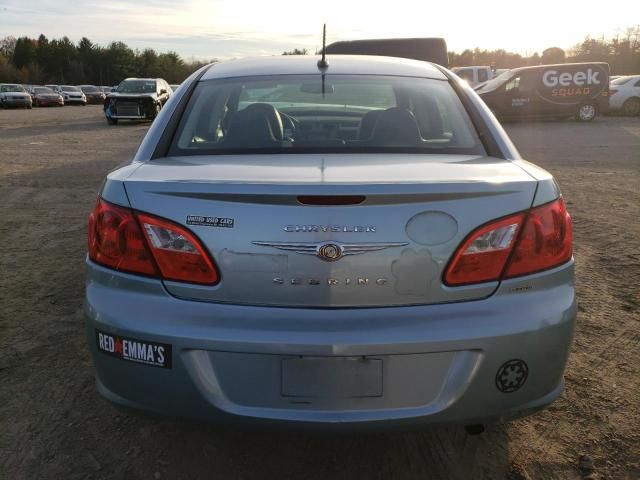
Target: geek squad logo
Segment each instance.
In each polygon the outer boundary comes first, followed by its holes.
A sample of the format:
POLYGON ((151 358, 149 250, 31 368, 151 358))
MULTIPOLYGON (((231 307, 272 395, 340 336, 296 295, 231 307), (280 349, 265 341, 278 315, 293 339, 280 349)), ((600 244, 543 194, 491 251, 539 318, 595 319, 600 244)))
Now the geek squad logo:
POLYGON ((593 86, 601 84, 601 79, 602 71, 589 68, 585 71, 567 72, 560 73, 556 70, 549 70, 545 71, 542 77, 542 81, 545 87, 550 88, 552 97, 570 97, 591 95, 593 86))

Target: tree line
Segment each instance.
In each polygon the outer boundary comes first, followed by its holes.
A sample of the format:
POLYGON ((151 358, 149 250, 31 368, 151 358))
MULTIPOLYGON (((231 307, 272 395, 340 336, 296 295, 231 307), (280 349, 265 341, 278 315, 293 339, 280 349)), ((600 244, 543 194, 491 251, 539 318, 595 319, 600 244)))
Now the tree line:
POLYGON ((0 40, 0 82, 10 82, 30 84, 73 84, 116 85, 126 77, 160 77, 171 83, 180 83, 190 74, 208 62, 185 62, 176 52, 158 53, 154 49, 134 50, 122 42, 116 41, 105 47, 95 44, 84 36, 76 45, 67 37, 49 40, 46 36, 41 35, 36 39, 25 37, 5 37, 0 40))
POLYGON ((532 65, 596 61, 607 62, 610 66, 611 73, 616 75, 635 74, 640 73, 640 27, 628 28, 623 36, 618 35, 612 38, 592 38, 588 36, 584 40, 567 51, 557 47, 546 48, 540 55, 537 51, 529 56, 524 56, 501 49, 493 50, 467 49, 460 53, 449 52, 450 66, 489 65, 493 65, 497 68, 513 68, 532 65))
MULTIPOLYGON (((43 84, 82 84, 113 85, 128 77, 162 77, 170 83, 178 83, 184 80, 188 75, 208 62, 187 62, 174 52, 159 53, 152 49, 134 50, 121 41, 115 41, 106 46, 97 45, 84 36, 76 45, 67 37, 49 40, 45 35, 40 35, 37 39, 26 37, 15 38, 10 36, 0 39, 0 82, 43 84)), ((609 63, 613 75, 640 73, 640 27, 628 28, 624 35, 606 39, 589 37, 566 52, 560 48, 554 47, 526 56, 500 49, 495 50, 467 49, 460 53, 449 52, 450 66, 492 65, 498 68, 513 68, 521 66, 568 62, 601 61, 609 63)), ((282 54, 289 55, 308 54, 307 49, 295 49, 282 54)))

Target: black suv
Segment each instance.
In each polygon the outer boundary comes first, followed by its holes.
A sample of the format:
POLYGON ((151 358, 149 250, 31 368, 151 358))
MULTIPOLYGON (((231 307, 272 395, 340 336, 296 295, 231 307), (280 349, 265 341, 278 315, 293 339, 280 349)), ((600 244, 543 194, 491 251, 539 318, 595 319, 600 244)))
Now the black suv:
POLYGON ((153 120, 169 98, 172 92, 167 82, 159 78, 128 78, 121 82, 104 100, 104 110, 107 121, 110 125, 115 125, 121 119, 139 120, 144 119, 153 120))

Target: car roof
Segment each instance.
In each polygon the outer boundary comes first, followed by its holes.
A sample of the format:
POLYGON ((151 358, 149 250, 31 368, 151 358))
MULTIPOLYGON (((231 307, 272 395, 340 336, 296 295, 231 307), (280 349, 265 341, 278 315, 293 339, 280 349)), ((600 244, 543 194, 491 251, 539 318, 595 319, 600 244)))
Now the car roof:
MULTIPOLYGON (((329 64, 326 74, 383 75, 422 77, 446 80, 446 76, 436 67, 429 62, 392 57, 361 55, 327 55, 326 59, 329 64)), ((317 64, 321 57, 317 55, 285 55, 287 56, 252 57, 213 64, 211 68, 204 74, 201 80, 238 77, 273 75, 318 74, 319 70, 317 64)))

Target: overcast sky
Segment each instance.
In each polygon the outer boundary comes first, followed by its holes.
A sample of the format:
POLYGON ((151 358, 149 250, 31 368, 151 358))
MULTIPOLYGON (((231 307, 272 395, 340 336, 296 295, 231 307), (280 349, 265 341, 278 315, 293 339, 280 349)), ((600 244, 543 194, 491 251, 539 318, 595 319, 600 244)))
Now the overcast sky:
POLYGON ((502 48, 524 54, 530 54, 551 46, 569 48, 582 40, 588 34, 594 37, 624 35, 626 28, 640 23, 640 0, 624 0, 615 4, 550 0, 531 0, 526 2, 465 0, 451 1, 419 1, 397 0, 390 2, 347 0, 288 1, 284 2, 248 0, 85 0, 0 0, 0 38, 8 35, 37 37, 41 32, 50 38, 67 35, 75 42, 85 35, 97 43, 105 45, 113 40, 120 40, 138 49, 150 47, 160 51, 174 50, 186 58, 227 58, 254 55, 276 54, 298 47, 314 51, 321 46, 321 27, 323 22, 328 23, 328 42, 360 38, 440 36, 445 38, 451 51, 477 47, 489 49, 502 48))

